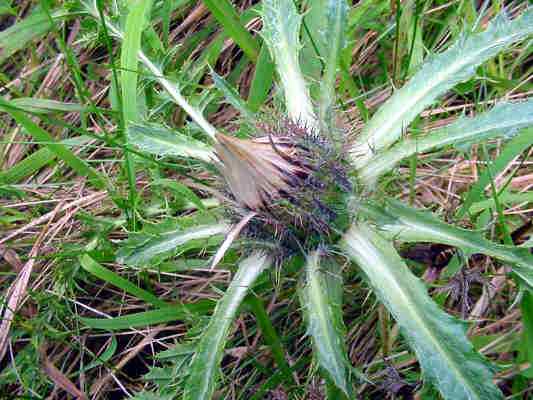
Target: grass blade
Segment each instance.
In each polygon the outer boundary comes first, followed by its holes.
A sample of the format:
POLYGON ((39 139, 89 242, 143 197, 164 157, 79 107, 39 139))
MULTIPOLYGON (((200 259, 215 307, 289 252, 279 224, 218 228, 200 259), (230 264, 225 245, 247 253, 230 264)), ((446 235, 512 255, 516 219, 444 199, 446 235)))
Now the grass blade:
POLYGON ((512 161, 516 156, 524 151, 529 147, 533 145, 533 128, 523 130, 515 137, 507 143, 496 160, 493 161, 490 165, 490 169, 485 169, 480 175, 476 183, 472 185, 465 196, 460 208, 457 211, 455 217, 459 219, 463 217, 471 207, 473 203, 483 198, 483 191, 490 183, 490 177, 496 175, 512 161))
POLYGON ((309 92, 300 68, 299 59, 300 41, 299 37, 302 18, 298 13, 292 0, 263 0, 263 27, 262 34, 272 54, 285 96, 285 101, 289 117, 311 128, 317 128, 317 122, 309 96, 309 92))
MULTIPOLYGON (((58 156, 47 147, 42 147, 25 158, 7 170, 0 172, 0 182, 8 184, 11 184, 19 182, 23 179, 35 173, 45 166, 52 162, 57 157, 58 156)), ((92 140, 92 138, 88 136, 80 136, 77 137, 66 139, 60 142, 62 144, 66 146, 82 146, 92 140)))
POLYGON ((430 151, 450 145, 457 145, 472 142, 477 142, 503 136, 508 136, 509 132, 514 133, 515 129, 533 125, 533 100, 514 104, 503 103, 496 106, 491 110, 473 118, 461 118, 457 121, 422 138, 405 139, 390 149, 379 153, 370 160, 359 172, 359 178, 368 185, 373 185, 379 176, 389 171, 402 160, 415 154, 430 151))
POLYGON ((342 246, 352 260, 356 262, 364 272, 376 294, 392 314, 401 328, 403 334, 415 352, 427 381, 437 386, 443 397, 450 400, 480 400, 503 399, 503 395, 492 382, 492 372, 480 355, 474 351, 466 336, 466 324, 443 312, 428 295, 425 288, 418 278, 413 275, 397 253, 391 243, 367 226, 353 225, 344 237, 342 246))
POLYGON ((199 301, 199 302, 188 304, 180 304, 143 312, 112 318, 80 318, 81 322, 91 328, 112 331, 141 327, 180 320, 196 318, 200 315, 204 315, 212 308, 213 304, 211 301, 199 301))
POLYGON ((11 100, 12 104, 21 110, 36 114, 44 114, 58 112, 81 112, 86 111, 86 107, 80 104, 58 101, 50 99, 46 99, 27 97, 22 97, 11 100))
POLYGON ((218 303, 208 325, 199 342, 190 368, 190 374, 186 383, 183 400, 206 400, 211 398, 215 389, 218 369, 223 356, 223 352, 228 333, 241 303, 254 282, 259 276, 271 263, 271 258, 261 253, 255 253, 240 263, 238 270, 229 287, 223 297, 218 303))
POLYGON ((339 280, 339 269, 327 268, 326 263, 320 263, 320 256, 317 251, 308 255, 306 266, 306 283, 300 294, 302 306, 307 324, 308 333, 312 338, 314 350, 320 366, 326 373, 326 375, 348 398, 352 398, 352 389, 350 379, 350 366, 344 344, 344 330, 341 311, 341 304, 336 303, 339 301, 327 285, 328 280, 332 279, 339 280))
POLYGON ((147 153, 160 157, 170 156, 194 158, 206 162, 212 162, 215 156, 212 147, 200 141, 159 125, 149 124, 132 124, 128 130, 129 143, 136 146, 141 150, 147 153))
POLYGON ((433 57, 423 65, 420 71, 403 87, 394 94, 379 110, 364 128, 351 152, 353 163, 359 168, 368 163, 375 151, 388 147, 400 137, 401 133, 416 116, 440 96, 457 84, 470 78, 475 72, 476 67, 514 43, 525 38, 533 32, 533 7, 529 7, 519 18, 511 21, 503 13, 495 18, 484 32, 464 36, 454 45, 446 51, 433 57))
POLYGON ((137 70, 138 66, 138 54, 141 49, 141 39, 144 28, 147 22, 147 16, 151 7, 152 1, 148 0, 130 2, 129 7, 129 12, 126 19, 124 34, 121 50, 121 77, 122 103, 124 119, 126 125, 131 122, 135 122, 139 120, 137 101, 138 95, 137 90, 138 74, 137 70))
POLYGON ((40 142, 61 159, 79 175, 87 177, 90 183, 99 189, 105 188, 107 184, 105 177, 92 168, 83 160, 77 156, 63 144, 55 141, 53 137, 47 132, 35 123, 22 112, 17 110, 10 102, 0 97, 0 108, 9 113, 15 120, 19 124, 36 140, 36 145, 40 142))
MULTIPOLYGON (((21 21, 0 32, 0 63, 2 63, 14 54, 19 50, 25 48, 28 42, 43 35, 51 29, 52 25, 47 14, 41 10, 36 11, 21 21)), ((68 14, 65 10, 57 10, 52 15, 53 20, 67 18, 68 14)))
POLYGON ((203 0, 204 4, 211 12, 217 21, 223 26, 224 30, 239 46, 250 60, 255 61, 257 60, 259 53, 259 46, 256 40, 241 23, 238 15, 231 3, 227 0, 203 0))
POLYGON ((281 340, 272 323, 261 299, 254 295, 250 295, 246 300, 246 302, 255 316, 262 335, 264 337, 265 343, 269 345, 271 349, 272 355, 279 369, 284 375, 284 381, 288 382, 295 383, 290 366, 286 358, 284 349, 281 340))
POLYGON ((240 112, 242 116, 251 121, 255 120, 253 111, 249 109, 249 108, 245 101, 241 97, 237 90, 228 83, 222 76, 218 75, 215 71, 211 69, 210 73, 213 79, 216 88, 220 90, 223 94, 229 104, 233 106, 236 110, 240 112))
POLYGON ((253 112, 257 112, 260 107, 267 99, 273 82, 274 66, 267 45, 263 44, 260 51, 258 60, 256 64, 252 82, 251 83, 248 99, 248 106, 253 112))
POLYGON ((78 258, 83 269, 100 279, 113 285, 123 290, 133 296, 143 300, 146 302, 158 307, 164 307, 169 305, 165 301, 161 300, 153 294, 133 284, 129 281, 121 277, 112 271, 104 267, 98 263, 88 255, 84 255, 78 258))
POLYGON ((392 200, 386 202, 386 207, 366 206, 362 209, 368 212, 372 219, 383 233, 392 238, 407 242, 433 242, 458 247, 468 254, 481 253, 498 259, 513 266, 513 270, 533 289, 533 257, 526 248, 497 244, 470 230, 463 229, 444 223, 429 213, 416 210, 392 200))
MULTIPOLYGON (((131 122, 135 122, 139 120, 139 111, 137 106, 138 60, 137 54, 141 51, 141 40, 142 34, 147 23, 147 15, 151 8, 152 0, 130 1, 129 10, 126 19, 124 38, 121 49, 121 90, 122 98, 120 103, 123 117, 122 126, 125 143, 128 144, 127 128, 131 122)), ((130 208, 129 213, 132 220, 132 227, 135 228, 136 202, 137 193, 136 190, 136 175, 135 170, 134 159, 126 150, 125 155, 125 167, 129 188, 129 198, 130 208)))

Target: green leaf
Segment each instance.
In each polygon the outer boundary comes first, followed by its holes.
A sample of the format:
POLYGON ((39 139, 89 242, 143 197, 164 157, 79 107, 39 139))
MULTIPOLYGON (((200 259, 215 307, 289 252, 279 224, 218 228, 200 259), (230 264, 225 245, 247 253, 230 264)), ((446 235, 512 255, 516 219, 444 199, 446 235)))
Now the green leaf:
POLYGON ((323 76, 320 82, 321 95, 319 105, 319 120, 327 126, 330 127, 334 126, 334 115, 333 110, 336 99, 335 92, 336 79, 339 66, 341 52, 346 43, 346 19, 348 8, 345 0, 327 0, 325 10, 319 10, 326 15, 323 19, 325 24, 325 29, 321 29, 316 32, 321 38, 320 42, 323 44, 320 48, 320 53, 324 60, 325 65, 323 76))
POLYGON ((526 291, 524 291, 521 303, 521 308, 523 327, 522 339, 524 344, 525 354, 532 367, 533 365, 533 293, 526 291))
POLYGON ((353 397, 350 375, 351 367, 348 360, 344 342, 345 331, 342 320, 342 310, 340 301, 328 285, 328 280, 333 280, 333 284, 339 284, 338 280, 342 281, 339 267, 333 269, 327 262, 320 264, 320 254, 316 251, 307 256, 306 271, 306 282, 300 293, 301 303, 306 321, 308 334, 312 337, 314 351, 320 367, 325 371, 328 378, 349 398, 353 397))
POLYGON ((282 342, 273 325, 262 301, 256 295, 250 295, 246 300, 246 302, 255 316, 262 335, 265 341, 270 347, 272 354, 277 366, 284 375, 284 380, 287 382, 295 383, 291 369, 285 355, 285 351, 283 347, 282 342))
POLYGON ((254 114, 248 107, 245 101, 241 97, 237 90, 229 84, 226 80, 211 69, 210 73, 213 79, 213 81, 217 89, 221 91, 225 97, 228 103, 232 105, 234 108, 242 114, 242 116, 251 121, 255 120, 254 114))
MULTIPOLYGON (((19 50, 25 48, 28 42, 41 36, 48 32, 52 27, 49 17, 46 13, 39 9, 24 19, 18 22, 6 29, 0 32, 0 63, 2 63, 19 50)), ((57 20, 67 17, 68 13, 63 10, 58 10, 52 13, 52 19, 57 20)))
POLYGON ((308 89, 300 69, 299 58, 300 42, 299 37, 302 18, 298 13, 292 0, 263 0, 263 29, 261 33, 270 50, 281 80, 281 85, 284 91, 287 110, 289 117, 311 128, 317 127, 317 122, 309 96, 308 89))
POLYGON ((218 369, 223 356, 223 352, 229 331, 241 303, 257 278, 271 263, 271 258, 257 251, 240 263, 239 268, 229 287, 223 297, 218 303, 208 325, 197 346, 190 368, 190 374, 186 382, 183 398, 185 400, 204 400, 211 399, 216 386, 218 369))
MULTIPOLYGON (((533 203, 533 191, 529 191, 520 193, 512 192, 505 192, 498 195, 498 202, 503 205, 507 206, 522 203, 533 203)), ((476 214, 483 211, 487 209, 491 209, 496 210, 496 206, 494 198, 492 198, 482 201, 473 203, 469 209, 470 214, 476 214)))
POLYGON ((84 106, 80 104, 64 102, 49 99, 45 99, 28 97, 23 97, 10 100, 12 104, 21 110, 32 113, 39 114, 46 114, 56 112, 81 112, 87 110, 84 106))
POLYGON ((217 223, 213 224, 194 226, 187 228, 180 227, 177 229, 159 234, 147 235, 142 239, 139 239, 139 244, 136 246, 129 245, 122 248, 117 255, 117 261, 129 265, 145 265, 156 259, 160 259, 164 254, 171 253, 178 253, 183 248, 188 249, 187 245, 193 242, 202 241, 197 247, 202 247, 206 245, 206 240, 212 237, 223 235, 228 231, 229 227, 226 223, 217 223))
MULTIPOLYGON (((0 172, 0 182, 11 184, 19 182, 23 179, 35 173, 55 159, 57 155, 47 147, 42 147, 25 158, 7 170, 0 172)), ((88 136, 80 136, 63 140, 58 143, 68 146, 81 146, 92 140, 92 138, 88 136)))
POLYGON ((227 0, 203 0, 203 4, 208 8, 219 23, 223 26, 224 30, 239 46, 250 60, 255 61, 257 60, 259 53, 259 46, 256 40, 241 23, 238 15, 231 3, 227 0))
POLYGON ((147 153, 162 157, 166 156, 187 157, 198 159, 207 162, 212 162, 215 156, 212 147, 200 141, 175 131, 166 128, 160 125, 150 124, 131 124, 128 129, 128 137, 129 143, 136 146, 143 151, 147 153))
MULTIPOLYGON (((139 59, 151 73, 156 81, 165 89, 170 96, 173 102, 180 106, 203 131, 213 140, 215 140, 216 129, 205 119, 200 110, 192 106, 183 96, 178 86, 173 82, 165 77, 162 69, 155 64, 143 51, 138 51, 137 55, 139 59)), ((104 16, 104 23, 112 35, 121 40, 124 40, 124 33, 111 22, 108 18, 104 16)), ((89 14, 102 23, 100 16, 94 2, 80 1, 89 14)))
POLYGON ((141 40, 142 34, 147 23, 148 15, 152 4, 152 0, 136 0, 128 2, 129 11, 127 16, 121 49, 121 75, 122 103, 124 119, 125 123, 134 122, 139 120, 137 104, 138 58, 138 54, 141 49, 141 40))
POLYGON ((274 66, 269 53, 268 46, 264 44, 261 48, 258 60, 256 64, 248 98, 248 107, 255 113, 260 107, 267 99, 273 82, 274 66))
POLYGON ((107 183, 105 177, 91 167, 83 160, 77 156, 63 144, 55 141, 53 137, 29 118, 22 112, 17 110, 10 101, 0 98, 0 108, 9 113, 15 120, 19 124, 25 128, 26 132, 32 136, 36 141, 36 145, 40 142, 61 159, 76 172, 80 175, 88 178, 90 183, 100 189, 106 187, 107 183))
POLYGON ((153 294, 133 284, 129 281, 121 277, 98 263, 88 255, 84 255, 79 258, 80 263, 84 270, 105 281, 123 290, 133 296, 143 300, 146 302, 158 307, 164 307, 169 305, 165 301, 161 300, 153 294))
POLYGON ((400 137, 402 132, 416 116, 439 97, 458 83, 466 80, 475 74, 476 67, 514 43, 525 38, 533 32, 533 7, 529 7, 519 18, 511 21, 503 14, 495 18, 484 32, 465 35, 454 45, 446 51, 430 58, 407 84, 395 93, 379 110, 364 128, 351 151, 351 157, 354 164, 360 168, 369 162, 375 152, 388 147, 400 137))
POLYGON ((377 225, 381 232, 391 238, 406 242, 433 242, 458 247, 468 254, 482 253, 500 260, 513 266, 513 271, 523 279, 533 289, 533 255, 525 248, 504 245, 498 244, 486 239, 481 235, 473 231, 459 228, 445 223, 429 213, 416 210, 395 201, 386 201, 385 208, 369 205, 362 206, 361 211, 367 214, 377 225))
POLYGON ((481 174, 475 184, 471 186, 455 216, 458 219, 462 218, 470 208, 473 203, 483 198, 483 191, 490 183, 492 174, 492 176, 498 175, 500 171, 504 169, 516 156, 524 151, 529 147, 533 145, 533 128, 523 130, 515 137, 506 144, 497 158, 490 164, 490 171, 487 167, 481 174))
POLYGON ((139 327, 143 327, 168 322, 198 318, 198 316, 206 314, 212 307, 212 301, 199 301, 199 302, 188 304, 179 304, 153 310, 112 318, 80 318, 81 321, 90 328, 113 331, 139 327))
POLYGON ((0 16, 2 16, 6 14, 16 15, 16 14, 15 10, 11 7, 10 2, 7 0, 0 0, 0 16))
POLYGON ((426 289, 419 279, 413 275, 397 253, 391 243, 368 226, 354 224, 344 237, 342 246, 350 258, 357 263, 364 272, 376 294, 392 314, 400 327, 404 336, 416 354, 426 381, 437 386, 444 399, 455 400, 482 400, 503 399, 503 395, 492 382, 492 371, 480 355, 474 351, 466 336, 466 324, 443 312, 428 295, 426 289))
POLYGON ((175 193, 181 196, 197 207, 197 209, 201 210, 205 210, 206 208, 201 199, 190 189, 186 186, 174 180, 168 179, 157 179, 152 182, 152 185, 161 186, 169 189, 175 193))
POLYGON ((109 345, 99 356, 95 356, 95 359, 88 364, 83 366, 80 372, 81 374, 81 371, 86 372, 107 362, 112 358, 116 351, 118 346, 118 343, 115 336, 112 336, 109 345))
POLYGON ((499 104, 489 111, 471 118, 462 118, 447 126, 420 138, 405 139, 389 149, 378 153, 366 164, 359 171, 359 178, 368 185, 372 185, 379 176, 390 170, 402 160, 416 154, 438 149, 445 146, 476 142, 509 135, 514 133, 516 129, 533 125, 533 100, 517 103, 503 103, 499 104))

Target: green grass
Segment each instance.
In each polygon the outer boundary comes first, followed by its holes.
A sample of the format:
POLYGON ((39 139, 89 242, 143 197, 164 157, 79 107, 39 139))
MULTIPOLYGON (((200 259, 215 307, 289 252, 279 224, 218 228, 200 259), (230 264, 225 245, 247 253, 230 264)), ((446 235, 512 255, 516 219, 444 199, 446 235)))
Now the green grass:
MULTIPOLYGON (((422 383, 422 372, 408 340, 398 329, 411 326, 412 320, 392 319, 379 304, 388 288, 372 289, 372 270, 364 274, 345 260, 332 266, 297 254, 269 268, 251 251, 264 245, 262 237, 245 237, 229 248, 216 270, 208 268, 227 230, 228 213, 221 208, 228 196, 212 162, 215 131, 248 138, 259 110, 262 120, 277 119, 285 92, 294 74, 278 76, 257 18, 262 2, 177 0, 114 2, 0 0, 0 298, 7 298, 38 237, 42 235, 29 285, 10 327, 0 366, 0 398, 64 398, 76 388, 92 399, 99 387, 99 398, 193 398, 200 393, 235 399, 402 398, 393 388, 428 399, 439 399, 440 394, 422 383), (42 367, 50 361, 56 369, 42 367)), ((532 132, 517 122, 504 140, 487 134, 480 146, 465 139, 429 154, 419 154, 418 143, 430 151, 438 146, 426 133, 435 130, 438 136, 454 130, 441 125, 464 114, 480 115, 506 96, 514 101, 530 97, 532 45, 529 38, 487 60, 483 54, 472 78, 460 83, 409 125, 396 124, 389 134, 411 138, 402 145, 410 155, 381 177, 378 193, 433 210, 448 222, 476 230, 476 234, 431 220, 433 236, 410 238, 409 223, 431 217, 393 211, 398 220, 389 220, 394 204, 360 211, 381 217, 392 238, 404 242, 430 239, 459 248, 450 264, 438 265, 449 253, 435 254, 428 247, 415 251, 407 244, 397 245, 401 252, 418 255, 406 263, 393 257, 378 268, 408 269, 423 281, 399 276, 416 289, 419 301, 433 300, 449 314, 468 319, 468 336, 474 348, 499 367, 494 380, 508 399, 533 397, 531 292, 533 277, 526 267, 529 248, 516 250, 508 245, 524 243, 532 234, 532 132), (463 278, 479 274, 485 284, 463 278), (511 264, 519 265, 512 274, 503 275, 511 264), (473 254, 482 249, 494 259, 473 254)), ((326 0, 293 1, 299 11, 306 11, 298 31, 302 43, 290 41, 295 24, 279 35, 300 52, 299 67, 309 81, 310 104, 288 104, 292 116, 315 105, 320 119, 356 135, 389 95, 393 84, 399 88, 413 76, 429 52, 441 52, 458 39, 462 30, 474 27, 479 32, 503 5, 500 1, 488 2, 481 20, 471 1, 404 1, 391 10, 391 1, 365 0, 322 18, 326 0)), ((368 229, 344 240, 364 241, 394 252, 368 229)), ((524 10, 526 3, 518 0, 508 7, 513 16, 524 10)), ((368 176, 377 174, 371 163, 362 168, 368 176)), ((431 324, 448 317, 436 311, 431 324)), ((397 144, 383 158, 403 149, 397 144)), ((291 57, 282 51, 273 57, 291 57)), ((391 312, 406 306, 399 302, 391 312)))

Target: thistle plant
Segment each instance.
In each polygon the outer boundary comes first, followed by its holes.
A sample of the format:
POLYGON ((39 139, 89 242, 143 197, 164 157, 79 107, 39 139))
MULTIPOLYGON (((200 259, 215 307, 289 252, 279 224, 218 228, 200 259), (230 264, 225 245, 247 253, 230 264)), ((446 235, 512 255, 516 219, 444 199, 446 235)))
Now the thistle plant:
MULTIPOLYGON (((345 343, 341 300, 334 293, 342 283, 342 265, 361 271, 373 293, 393 317, 420 366, 425 384, 434 386, 444 399, 500 399, 504 396, 493 380, 495 370, 487 359, 476 352, 467 338, 467 323, 447 314, 428 294, 428 288, 417 278, 395 248, 401 243, 432 242, 457 247, 466 254, 483 253, 509 266, 518 284, 526 291, 533 289, 533 256, 524 248, 491 242, 479 233, 445 223, 436 216, 386 197, 382 181, 399 163, 419 153, 435 151, 446 146, 464 146, 496 138, 507 138, 533 134, 526 127, 533 125, 533 101, 501 102, 474 116, 465 117, 418 138, 403 135, 420 113, 436 102, 450 89, 475 75, 477 67, 533 33, 533 8, 528 8, 512 20, 503 11, 484 28, 466 32, 448 49, 430 56, 403 86, 398 87, 358 133, 338 122, 342 113, 335 94, 341 52, 344 48, 348 7, 344 0, 324 1, 323 29, 316 33, 321 67, 318 96, 310 95, 310 82, 300 68, 302 17, 292 0, 262 0, 262 36, 274 62, 278 78, 276 90, 283 100, 262 111, 251 111, 221 77, 212 72, 213 82, 240 111, 250 136, 238 138, 211 125, 199 110, 188 103, 176 84, 164 77, 163 71, 140 50, 138 59, 176 104, 188 113, 196 128, 194 137, 129 120, 127 142, 144 153, 173 158, 179 163, 205 169, 213 179, 217 199, 209 204, 184 187, 178 187, 199 215, 157 237, 130 238, 119 255, 120 262, 130 265, 148 265, 164 255, 182 253, 204 239, 203 247, 217 247, 209 263, 213 269, 230 254, 240 254, 237 271, 195 344, 182 388, 175 390, 187 400, 212 398, 221 378, 219 370, 229 332, 242 304, 266 269, 280 268, 282 276, 285 264, 296 261, 300 267, 299 301, 320 373, 334 390, 330 398, 356 398, 356 388, 364 378, 349 363, 345 343), (199 212, 211 207, 211 217, 199 212)), ((111 21, 103 19, 110 32, 120 39, 121 34, 111 21)), ((88 11, 101 20, 95 8, 88 4, 88 11)))

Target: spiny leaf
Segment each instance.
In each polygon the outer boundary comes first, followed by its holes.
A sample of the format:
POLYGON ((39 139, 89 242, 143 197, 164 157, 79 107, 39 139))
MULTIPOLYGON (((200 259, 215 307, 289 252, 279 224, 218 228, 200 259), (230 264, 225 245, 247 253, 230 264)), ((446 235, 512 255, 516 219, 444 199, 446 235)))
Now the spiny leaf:
MULTIPOLYGON (((213 140, 215 139, 216 130, 205 118, 199 110, 191 105, 183 96, 177 84, 166 78, 161 68, 154 63, 143 51, 138 51, 137 56, 140 62, 143 63, 153 76, 156 81, 165 89, 170 96, 173 102, 180 106, 205 133, 213 140)), ((96 7, 94 2, 85 1, 81 0, 81 3, 87 11, 91 15, 100 22, 105 24, 112 35, 120 40, 124 40, 124 33, 116 26, 105 16, 103 22, 96 7)))
POLYGON ((336 79, 340 58, 340 54, 345 45, 346 29, 346 19, 348 8, 345 0, 327 0, 326 9, 320 11, 326 14, 325 23, 325 30, 318 30, 318 36, 321 37, 321 55, 325 63, 323 76, 320 83, 321 93, 319 107, 319 119, 328 126, 332 126, 334 114, 333 109, 335 102, 335 89, 336 79))
POLYGON ((359 168, 368 163, 375 152, 387 147, 400 138, 401 133, 416 116, 439 97, 458 83, 468 79, 475 73, 476 67, 514 43, 533 33, 533 7, 529 7, 519 18, 511 21, 503 14, 495 18, 484 32, 465 35, 454 45, 446 51, 435 56, 423 64, 421 70, 403 87, 394 94, 379 110, 365 127, 351 151, 353 163, 359 168))
POLYGON ((203 161, 210 162, 214 159, 214 153, 212 147, 200 141, 162 126, 153 124, 131 124, 128 129, 128 137, 129 143, 138 147, 143 151, 161 157, 168 156, 196 158, 203 161))
POLYGON ((344 237, 342 246, 349 256, 360 266, 378 297, 390 311, 401 328, 404 335, 415 352, 424 374, 426 380, 435 385, 446 400, 484 400, 503 399, 503 395, 492 382, 492 371, 479 354, 474 351, 466 336, 466 324, 443 312, 428 295, 426 289, 419 279, 413 275, 397 253, 391 243, 368 226, 354 224, 344 237))
POLYGON ((449 145, 455 145, 473 142, 478 142, 515 133, 515 129, 533 125, 533 100, 513 104, 505 103, 499 104, 489 111, 472 118, 461 118, 457 121, 447 126, 420 138, 406 139, 397 144, 390 149, 376 154, 359 172, 359 177, 368 185, 372 185, 378 177, 391 169, 402 160, 414 154, 426 152, 449 145))
POLYGON ((383 233, 392 238, 407 242, 433 242, 458 247, 469 254, 481 253, 496 258, 513 266, 513 271, 521 277, 529 286, 533 289, 533 257, 526 248, 517 247, 498 244, 486 239, 481 235, 470 230, 463 229, 444 223, 429 213, 416 210, 406 206, 396 201, 388 200, 383 208, 372 205, 366 205, 360 210, 369 216, 383 233))
POLYGON ((194 247, 201 248, 208 244, 208 239, 216 236, 220 236, 227 232, 229 226, 223 223, 194 226, 187 228, 180 228, 159 234, 147 235, 142 235, 142 238, 135 239, 134 242, 138 242, 137 246, 130 244, 125 245, 119 252, 117 256, 118 262, 130 265, 144 265, 155 260, 160 261, 168 254, 174 254, 190 248, 190 244, 199 241, 200 239, 201 243, 194 247))
MULTIPOLYGON (((502 205, 508 206, 522 203, 529 204, 533 204, 533 191, 519 192, 514 192, 507 191, 498 194, 498 202, 502 205)), ((490 198, 485 200, 473 203, 469 209, 470 214, 476 214, 486 209, 491 209, 496 210, 496 203, 494 198, 490 198)))
POLYGON ((204 204, 200 198, 190 189, 185 185, 175 180, 169 179, 155 179, 152 184, 158 186, 162 186, 181 196, 183 199, 187 200, 195 206, 196 206, 198 210, 205 210, 206 208, 204 204))
POLYGON ((327 281, 331 279, 340 280, 340 269, 337 264, 336 270, 327 267, 328 262, 320 264, 319 254, 316 250, 308 256, 306 267, 306 282, 300 293, 301 302, 307 325, 307 330, 312 339, 317 359, 320 366, 326 373, 329 379, 348 397, 352 398, 352 391, 350 375, 350 367, 343 338, 345 334, 342 321, 341 304, 335 304, 336 298, 328 289, 327 281))
POLYGON ((211 399, 216 385, 218 368, 222 359, 224 348, 229 331, 241 303, 254 282, 259 276, 271 263, 270 257, 257 252, 244 260, 239 266, 238 270, 229 287, 223 297, 218 303, 207 327, 197 347, 190 369, 190 374, 186 383, 183 400, 206 400, 211 399))
POLYGON ((305 81, 300 69, 299 58, 300 42, 299 37, 302 18, 298 13, 292 0, 263 0, 263 25, 262 35, 268 45, 274 59, 284 92, 288 115, 295 121, 299 121, 311 128, 316 127, 317 123, 305 81))

